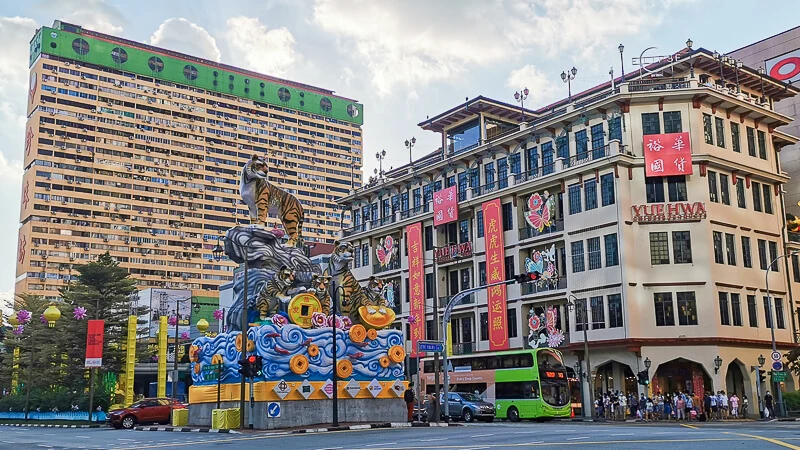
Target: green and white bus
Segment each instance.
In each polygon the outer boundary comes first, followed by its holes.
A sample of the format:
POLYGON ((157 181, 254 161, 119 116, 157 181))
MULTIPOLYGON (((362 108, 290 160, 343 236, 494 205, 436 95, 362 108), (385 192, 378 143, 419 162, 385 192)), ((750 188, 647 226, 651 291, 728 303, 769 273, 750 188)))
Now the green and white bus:
MULTIPOLYGON (((570 418, 572 405, 568 369, 564 366, 562 355, 559 351, 551 348, 541 348, 454 356, 448 359, 453 367, 450 377, 451 391, 477 392, 488 401, 495 403, 496 418, 514 421, 529 419, 570 418)), ((427 357, 423 361, 423 383, 428 394, 434 390, 433 364, 431 358, 427 357)))

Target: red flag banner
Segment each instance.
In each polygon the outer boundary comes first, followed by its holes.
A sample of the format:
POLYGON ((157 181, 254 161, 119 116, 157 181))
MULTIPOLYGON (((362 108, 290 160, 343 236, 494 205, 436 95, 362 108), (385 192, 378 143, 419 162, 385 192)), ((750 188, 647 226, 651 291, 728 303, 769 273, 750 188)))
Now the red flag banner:
POLYGON ((425 300, 424 271, 422 241, 422 223, 416 223, 406 227, 406 240, 408 248, 409 274, 409 289, 410 313, 409 320, 412 345, 411 357, 415 357, 417 353, 417 341, 425 339, 425 300))
POLYGON ((643 140, 643 149, 645 160, 645 173, 647 177, 682 175, 688 175, 693 174, 690 138, 688 132, 666 134, 644 135, 643 140))
MULTIPOLYGON (((504 257, 505 259, 501 206, 500 199, 482 203, 485 238, 487 284, 492 284, 506 280, 504 257)), ((507 329, 506 285, 501 285, 487 288, 490 351, 509 349, 507 329)))
POLYGON ((433 193, 433 207, 434 213, 433 218, 435 227, 439 225, 449 223, 458 220, 457 189, 455 185, 450 187, 433 193))
POLYGON ((102 358, 104 335, 104 320, 89 320, 88 325, 86 351, 85 368, 102 367, 102 358))

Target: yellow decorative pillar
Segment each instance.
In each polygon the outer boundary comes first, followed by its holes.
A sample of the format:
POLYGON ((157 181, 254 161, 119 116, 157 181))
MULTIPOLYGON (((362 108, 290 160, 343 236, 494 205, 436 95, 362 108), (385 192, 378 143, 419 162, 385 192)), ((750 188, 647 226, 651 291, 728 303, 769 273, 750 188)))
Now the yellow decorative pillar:
POLYGON ((133 403, 134 383, 134 372, 136 360, 136 336, 138 317, 134 315, 130 315, 128 321, 128 329, 126 355, 125 384, 125 398, 124 405, 128 406, 133 403))
POLYGON ((12 392, 15 391, 18 385, 19 373, 19 366, 20 348, 16 346, 13 351, 12 373, 11 388, 12 392))
POLYGON ((447 355, 453 355, 452 346, 452 331, 451 324, 449 321, 447 324, 447 338, 446 347, 447 355))
POLYGON ((166 397, 167 367, 167 316, 161 316, 159 323, 159 336, 158 343, 159 347, 158 354, 158 367, 157 390, 157 397, 162 398, 166 397))

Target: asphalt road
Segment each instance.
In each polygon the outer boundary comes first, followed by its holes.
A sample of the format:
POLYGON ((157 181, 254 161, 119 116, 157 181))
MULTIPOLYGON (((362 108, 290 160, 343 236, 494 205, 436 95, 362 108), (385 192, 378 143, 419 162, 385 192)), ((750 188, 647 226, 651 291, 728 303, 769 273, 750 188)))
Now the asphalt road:
POLYGON ((501 423, 469 425, 444 428, 410 428, 365 430, 291 435, 280 433, 225 434, 161 432, 144 432, 106 429, 60 429, 12 427, 0 426, 0 449, 181 449, 217 449, 282 448, 295 450, 348 449, 374 450, 403 449, 506 449, 572 446, 606 449, 659 449, 670 448, 693 449, 768 449, 787 448, 800 450, 800 422, 729 422, 721 424, 700 424, 687 426, 676 424, 601 424, 579 423, 501 423))

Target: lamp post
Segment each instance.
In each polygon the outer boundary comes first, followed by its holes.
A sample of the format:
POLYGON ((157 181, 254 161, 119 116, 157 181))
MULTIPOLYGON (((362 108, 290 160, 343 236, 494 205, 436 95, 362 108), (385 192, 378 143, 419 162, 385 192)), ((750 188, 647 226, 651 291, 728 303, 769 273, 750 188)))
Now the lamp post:
POLYGON ((622 82, 625 82, 624 61, 623 55, 624 49, 624 45, 619 43, 618 50, 620 54, 621 70, 621 74, 622 82))
POLYGON ((527 98, 529 94, 529 89, 526 87, 520 91, 515 92, 514 97, 515 99, 521 106, 522 122, 525 122, 524 102, 527 98))
MULTIPOLYGON (((586 300, 581 301, 574 294, 569 294, 568 297, 572 302, 573 308, 575 308, 576 316, 576 327, 577 325, 577 308, 579 302, 583 303, 583 312, 582 323, 584 346, 584 357, 586 364, 586 378, 589 390, 588 400, 589 405, 593 405, 593 386, 591 386, 591 367, 588 343, 588 336, 587 329, 589 324, 588 319, 588 308, 586 300)), ((590 411, 588 418, 592 418, 593 416, 590 411)))
POLYGON ((757 401, 757 405, 759 417, 761 417, 762 406, 761 393, 760 370, 764 365, 767 359, 761 354, 757 360, 759 365, 752 368, 756 370, 756 379, 757 401))
MULTIPOLYGON (((246 358, 248 340, 247 335, 249 322, 248 317, 249 310, 248 306, 248 247, 245 245, 241 245, 235 241, 226 238, 229 243, 244 251, 243 266, 244 273, 243 288, 242 314, 241 321, 241 331, 242 353, 246 358)), ((240 429, 245 429, 245 407, 246 381, 244 376, 242 376, 240 384, 240 429)), ((221 239, 218 239, 217 245, 212 250, 212 255, 216 261, 220 261, 225 251, 221 244, 221 239)))
POLYGON ((332 347, 332 380, 333 384, 332 407, 332 427, 339 427, 338 410, 338 384, 337 361, 337 342, 336 327, 337 311, 340 298, 340 291, 343 298, 345 295, 345 287, 341 285, 336 286, 335 294, 331 301, 332 321, 332 336, 333 340, 332 347))
POLYGON ((717 355, 714 360, 715 374, 718 374, 723 362, 722 358, 718 355, 717 355))
POLYGON ((179 352, 178 348, 179 344, 180 308, 180 303, 187 300, 191 300, 192 296, 176 301, 175 320, 175 329, 174 338, 175 342, 174 346, 173 367, 173 377, 171 393, 171 398, 177 398, 177 387, 179 375, 179 367, 178 356, 179 352))
MULTIPOLYGON (((694 80, 694 58, 690 58, 690 78, 694 80)), ((686 42, 686 46, 688 50, 692 51, 693 43, 693 42, 690 37, 686 42)))
POLYGON ((758 68, 758 71, 760 78, 761 95, 760 102, 764 104, 766 100, 764 92, 764 86, 763 77, 765 73, 765 70, 763 66, 762 66, 758 68))
POLYGON ((582 405, 581 414, 585 416, 586 406, 583 404, 585 395, 584 391, 583 378, 584 374, 583 374, 581 361, 577 360, 574 365, 574 369, 580 385, 581 405, 582 405))
POLYGON ((568 84, 568 102, 570 103, 572 102, 571 95, 571 81, 574 80, 577 72, 577 69, 574 67, 568 71, 562 71, 561 77, 562 81, 568 84))
POLYGON ((725 80, 723 68, 723 61, 724 57, 719 53, 716 51, 714 51, 713 54, 714 59, 718 61, 720 74, 723 89, 725 86, 725 80))
POLYGON ((416 139, 417 138, 413 137, 409 140, 405 140, 405 147, 408 149, 409 153, 409 163, 413 165, 412 153, 412 149, 416 143, 416 139))
POLYGON ((374 173, 378 176, 379 179, 383 179, 385 173, 382 168, 382 162, 385 158, 386 156, 386 152, 387 151, 383 150, 381 152, 377 152, 376 154, 376 158, 379 162, 379 169, 375 169, 374 173))
POLYGON ((739 60, 733 60, 733 64, 735 69, 735 78, 736 84, 737 94, 740 94, 741 92, 739 78, 739 70, 743 65, 743 63, 739 60))

